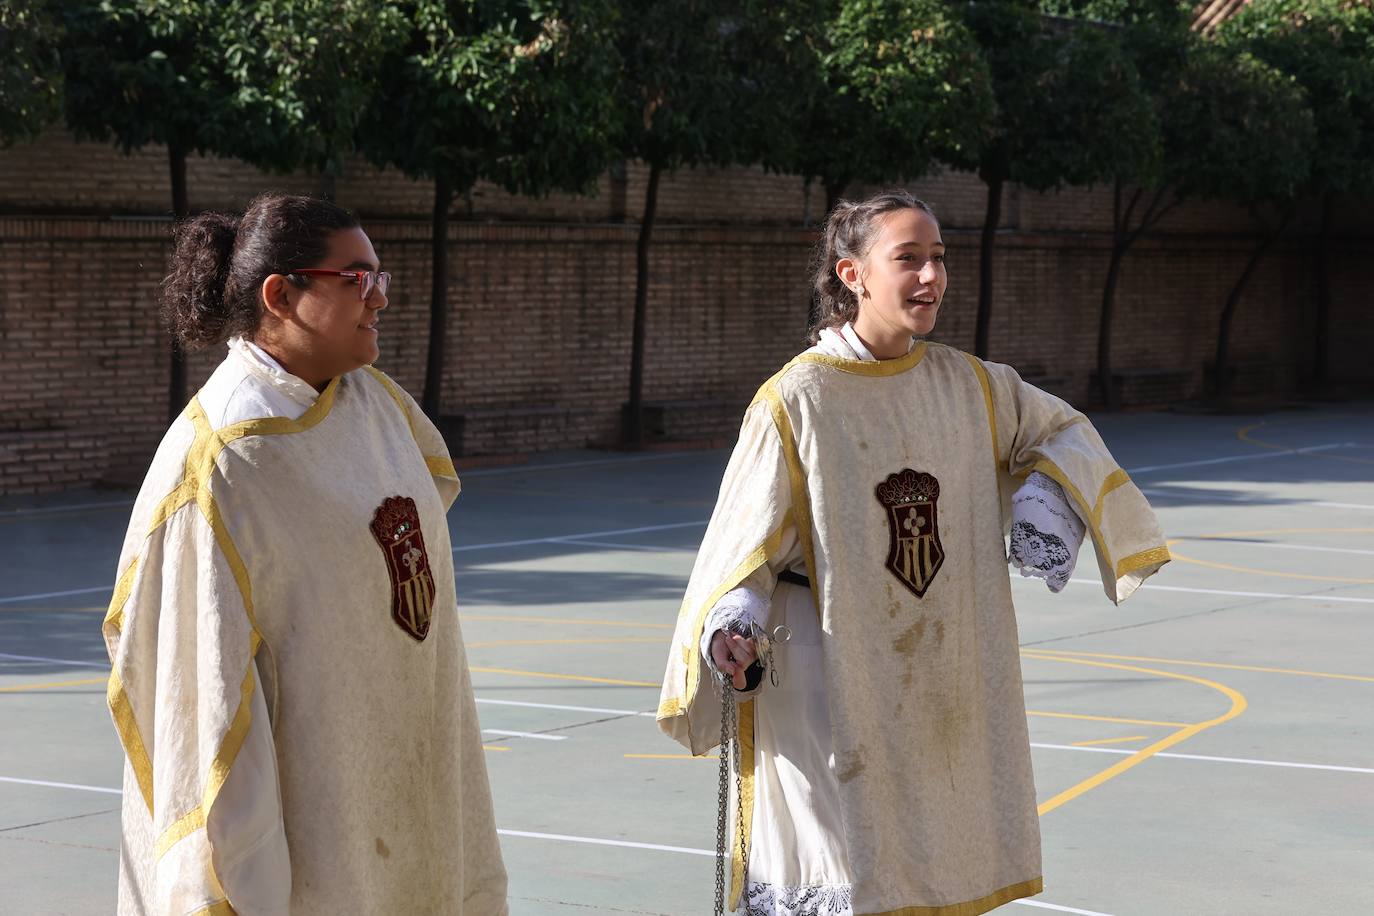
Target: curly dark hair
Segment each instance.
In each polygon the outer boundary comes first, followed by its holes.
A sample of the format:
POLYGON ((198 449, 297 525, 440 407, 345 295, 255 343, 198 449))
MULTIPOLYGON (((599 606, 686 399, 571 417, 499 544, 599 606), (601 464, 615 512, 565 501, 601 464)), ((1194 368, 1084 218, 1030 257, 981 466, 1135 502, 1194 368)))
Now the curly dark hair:
POLYGON ((287 275, 288 281, 303 288, 309 281, 305 277, 288 275, 288 271, 317 263, 326 254, 329 236, 336 231, 359 226, 354 214, 325 200, 303 196, 266 193, 254 199, 241 217, 209 211, 181 222, 175 229, 171 271, 162 283, 161 312, 170 331, 188 352, 219 343, 237 335, 252 335, 261 321, 260 289, 265 278, 275 273, 287 275))
POLYGON ((860 202, 841 200, 830 213, 814 257, 814 286, 817 296, 816 316, 810 327, 810 342, 817 343, 822 329, 842 326, 858 317, 859 303, 855 293, 840 280, 835 271, 837 261, 847 258, 857 260, 867 255, 878 235, 880 218, 889 213, 906 209, 916 209, 936 218, 930 205, 901 189, 882 192, 860 202))

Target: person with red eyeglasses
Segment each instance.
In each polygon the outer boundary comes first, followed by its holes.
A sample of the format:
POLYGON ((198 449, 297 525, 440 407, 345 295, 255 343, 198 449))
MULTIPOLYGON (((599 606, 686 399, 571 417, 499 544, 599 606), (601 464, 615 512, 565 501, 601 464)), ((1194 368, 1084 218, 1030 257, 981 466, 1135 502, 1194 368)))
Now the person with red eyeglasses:
POLYGON ((461 488, 443 438, 404 389, 372 366, 391 279, 355 217, 331 203, 306 197, 271 195, 256 198, 240 218, 211 212, 179 224, 162 304, 170 329, 187 350, 228 343, 228 355, 167 431, 136 500, 103 630, 112 663, 107 699, 126 755, 118 913, 317 916, 340 914, 505 914, 506 884, 470 678, 458 620, 447 511, 461 488))

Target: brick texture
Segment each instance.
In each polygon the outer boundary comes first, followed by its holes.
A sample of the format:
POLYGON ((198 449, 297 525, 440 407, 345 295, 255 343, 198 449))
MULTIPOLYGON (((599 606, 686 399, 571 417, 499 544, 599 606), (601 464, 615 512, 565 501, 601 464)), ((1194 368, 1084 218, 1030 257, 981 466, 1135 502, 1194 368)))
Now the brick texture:
MULTIPOLYGON (((154 148, 131 155, 52 133, 36 143, 0 151, 0 257, 9 269, 0 290, 0 495, 138 480, 166 424, 167 344, 156 317, 156 292, 170 252, 169 185, 163 152, 154 148)), ((648 169, 631 162, 602 177, 593 195, 524 200, 482 184, 455 205, 450 237, 450 327, 443 398, 453 445, 466 457, 615 443, 628 383, 635 244, 648 169)), ((755 387, 805 344, 810 262, 824 195, 797 178, 750 169, 696 170, 664 176, 652 254, 645 388, 651 434, 698 442, 729 439, 755 387)), ((1078 187, 1039 195, 1009 186, 997 240, 991 355, 1082 406, 1093 404, 1098 310, 1110 249, 1111 189, 1078 187)), ((1161 404, 1201 395, 1222 302, 1254 243, 1254 225, 1242 210, 1199 201, 1178 208, 1126 258, 1117 298, 1113 356, 1127 404, 1161 404)), ((427 347, 431 186, 354 161, 335 185, 337 200, 357 211, 396 282, 382 319, 380 366, 418 397, 427 347)), ((1311 264, 1318 210, 1305 206, 1287 239, 1259 266, 1242 303, 1232 343, 1240 393, 1291 395, 1310 373, 1316 287, 1311 264)), ((1370 207, 1347 201, 1336 215, 1331 267, 1330 375, 1368 390, 1374 383, 1373 265, 1365 253, 1374 228, 1370 207)), ((935 338, 966 350, 972 347, 985 190, 975 176, 950 172, 908 184, 937 209, 949 247, 950 285, 935 338)), ((318 192, 318 176, 266 176, 237 161, 193 158, 188 165, 192 207, 235 209, 265 188, 318 192)), ((219 348, 189 358, 192 391, 223 356, 219 348)))

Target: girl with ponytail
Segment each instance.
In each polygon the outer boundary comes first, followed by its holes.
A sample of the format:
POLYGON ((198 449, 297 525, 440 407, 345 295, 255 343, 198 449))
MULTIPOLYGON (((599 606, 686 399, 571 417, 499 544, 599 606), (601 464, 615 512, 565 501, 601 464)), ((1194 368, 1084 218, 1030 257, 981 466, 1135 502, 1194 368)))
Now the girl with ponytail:
POLYGON ((265 194, 239 217, 209 212, 178 225, 161 303, 167 325, 187 350, 227 344, 227 356, 167 431, 135 504, 103 630, 112 663, 108 700, 126 757, 118 912, 123 916, 174 913, 305 915, 352 913, 504 914, 506 888, 475 708, 458 621, 447 513, 460 485, 442 436, 403 388, 372 366, 391 279, 355 216, 330 203, 305 197, 265 194))
POLYGON ((720 743, 721 781, 717 907, 759 916, 906 914, 974 916, 1041 890, 1040 840, 1007 562, 1059 592, 1068 580, 1086 531, 1092 533, 1106 597, 1120 603, 1170 558, 1152 511, 1085 418, 1065 402, 1022 381, 1013 369, 929 341, 946 291, 945 243, 931 208, 902 190, 837 205, 819 242, 814 280, 819 302, 809 348, 768 379, 750 404, 679 614, 658 712, 660 728, 699 755, 720 743))

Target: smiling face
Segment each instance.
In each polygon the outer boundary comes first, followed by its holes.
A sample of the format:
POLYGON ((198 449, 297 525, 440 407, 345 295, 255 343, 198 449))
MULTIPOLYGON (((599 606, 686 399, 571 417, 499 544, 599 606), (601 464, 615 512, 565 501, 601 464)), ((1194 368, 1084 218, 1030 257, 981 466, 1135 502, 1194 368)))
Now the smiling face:
POLYGON ((860 291, 858 316, 853 323, 856 332, 880 360, 907 354, 912 336, 924 336, 933 329, 946 287, 945 250, 938 224, 931 215, 920 209, 906 208, 883 215, 875 241, 861 260, 841 259, 836 263, 836 273, 849 289, 860 291))
MULTIPOLYGON (((358 279, 334 276, 311 276, 304 288, 297 287, 278 274, 264 280, 263 293, 266 311, 258 342, 290 372, 320 389, 330 379, 374 362, 379 356, 377 325, 380 311, 388 306, 387 295, 375 287, 366 301, 360 299, 358 279)), ((379 270, 380 263, 370 240, 361 227, 337 230, 329 238, 326 253, 318 264, 292 266, 338 270, 379 270)))

